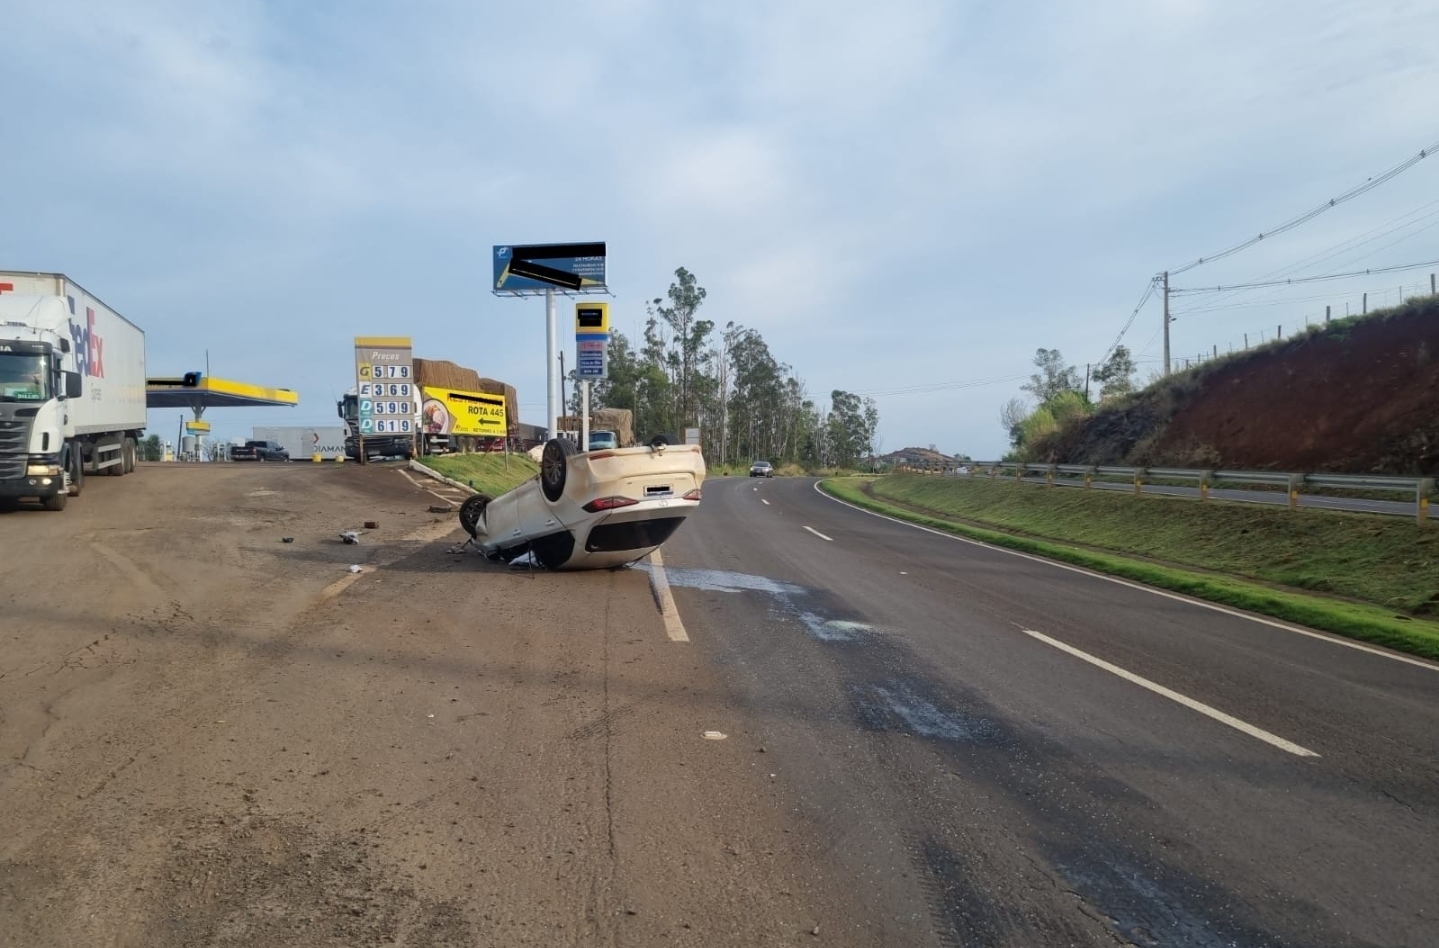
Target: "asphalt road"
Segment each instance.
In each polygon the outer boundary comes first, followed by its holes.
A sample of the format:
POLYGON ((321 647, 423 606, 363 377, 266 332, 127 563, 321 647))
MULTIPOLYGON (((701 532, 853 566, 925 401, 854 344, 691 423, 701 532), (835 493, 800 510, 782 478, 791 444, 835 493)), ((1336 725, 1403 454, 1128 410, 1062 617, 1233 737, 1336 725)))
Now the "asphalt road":
MULTIPOLYGON (((1301 494, 1297 501, 1300 507, 1410 517, 1416 516, 1414 501, 1387 501, 1359 498, 1337 497, 1325 495, 1301 494)), ((1287 492, 1237 489, 1211 489, 1209 494, 1212 499, 1246 503, 1287 506, 1288 498, 1287 492)), ((1141 486, 1144 493, 1183 497, 1199 498, 1198 487, 1146 485, 1141 486)), ((1104 481, 1093 481, 1092 487, 1099 489, 1132 493, 1134 485, 1104 481)), ((1083 482, 1068 478, 1056 478, 1056 486, 1083 488, 1083 482)), ((1044 485, 1044 480, 1031 478, 1022 482, 1027 485, 1044 485)))
POLYGON ((654 569, 551 575, 501 567, 458 549, 454 517, 428 511, 457 494, 386 465, 147 465, 134 477, 93 479, 65 513, 0 512, 0 945, 6 948, 553 945, 1137 946, 1425 946, 1439 944, 1439 670, 877 518, 820 496, 808 480, 711 479, 700 512, 665 547, 662 568, 675 610, 664 615, 654 569), (352 547, 338 533, 377 520, 352 547))
POLYGON ((825 498, 807 480, 709 480, 699 520, 666 545, 666 574, 689 635, 727 669, 766 742, 766 760, 792 795, 796 820, 826 841, 825 863, 878 929, 861 933, 875 943, 912 945, 1419 946, 1439 943, 1439 669, 878 518, 825 498))

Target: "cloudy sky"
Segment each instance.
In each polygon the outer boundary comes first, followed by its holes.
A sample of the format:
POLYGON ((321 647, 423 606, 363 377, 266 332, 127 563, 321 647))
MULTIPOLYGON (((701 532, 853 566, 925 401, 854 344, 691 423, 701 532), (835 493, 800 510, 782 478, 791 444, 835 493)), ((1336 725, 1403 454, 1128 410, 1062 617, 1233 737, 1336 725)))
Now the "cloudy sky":
MULTIPOLYGON (((541 424, 545 413, 543 303, 489 294, 492 244, 607 240, 615 325, 634 336, 647 298, 663 295, 680 265, 708 289, 705 317, 755 327, 816 395, 838 388, 875 395, 885 450, 923 444, 988 458, 1006 447, 996 416, 1043 345, 1083 367, 1113 344, 1152 275, 1231 245, 1341 193, 1439 141, 1439 8, 1431 2, 1131 0, 964 0, 490 3, 479 0, 0 0, 0 89, 5 92, 0 269, 64 271, 147 330, 150 375, 203 368, 207 349, 214 375, 299 390, 299 409, 211 414, 220 436, 247 436, 251 424, 333 424, 335 397, 353 383, 351 341, 356 334, 412 335, 417 355, 451 359, 518 386, 524 420, 541 424)), ((1275 240, 1175 279, 1187 287, 1439 260, 1439 157, 1275 240)), ((1433 268, 1232 296, 1176 298, 1175 355, 1226 349, 1370 298, 1372 306, 1425 287, 1433 268)), ((1159 308, 1150 302, 1124 338, 1142 361, 1161 357, 1159 308)), ((173 431, 178 413, 152 413, 152 428, 173 431)))

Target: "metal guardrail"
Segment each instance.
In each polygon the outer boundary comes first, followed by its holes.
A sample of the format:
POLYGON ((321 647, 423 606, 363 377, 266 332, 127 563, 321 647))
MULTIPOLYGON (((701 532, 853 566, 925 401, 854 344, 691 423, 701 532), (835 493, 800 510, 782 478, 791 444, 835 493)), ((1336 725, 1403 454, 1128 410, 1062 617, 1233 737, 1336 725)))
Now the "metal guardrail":
MULTIPOLYGON (((1422 527, 1428 525, 1430 498, 1436 491, 1436 478, 1279 472, 1067 465, 991 461, 971 463, 968 467, 971 472, 997 477, 1001 473, 1011 473, 1019 481, 1028 473, 1043 474, 1051 487, 1059 477, 1072 478, 1081 477, 1088 489, 1096 477, 1122 477, 1132 480, 1135 494, 1142 493, 1143 485, 1152 478, 1168 480, 1191 480, 1197 483, 1200 501, 1208 501, 1211 488, 1217 482, 1228 484, 1282 486, 1287 489, 1289 509, 1299 509, 1299 498, 1306 488, 1332 488, 1403 493, 1413 497, 1416 522, 1422 527)), ((930 473, 941 472, 931 468, 930 473)))

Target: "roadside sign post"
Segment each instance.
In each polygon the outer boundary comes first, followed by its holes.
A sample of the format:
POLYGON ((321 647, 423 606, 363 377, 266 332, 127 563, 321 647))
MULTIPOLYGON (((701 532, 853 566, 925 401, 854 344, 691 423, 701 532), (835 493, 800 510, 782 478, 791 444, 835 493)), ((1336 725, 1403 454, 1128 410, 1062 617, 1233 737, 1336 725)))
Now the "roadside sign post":
POLYGON ((607 349, 609 338, 609 311, 607 303, 580 302, 576 304, 575 319, 576 345, 576 376, 582 383, 581 450, 588 450, 590 422, 590 385, 593 380, 607 378, 607 349))
POLYGON ((564 244, 498 245, 493 246, 493 291, 496 295, 525 296, 544 295, 546 300, 547 380, 547 420, 549 437, 559 436, 558 420, 564 408, 561 403, 556 293, 584 295, 609 293, 606 283, 606 246, 603 241, 564 244))
POLYGON ((364 443, 366 437, 379 435, 406 436, 413 442, 418 429, 420 394, 414 383, 412 345, 410 337, 376 337, 355 337, 355 352, 357 391, 356 443, 358 459, 362 465, 366 462, 364 443))

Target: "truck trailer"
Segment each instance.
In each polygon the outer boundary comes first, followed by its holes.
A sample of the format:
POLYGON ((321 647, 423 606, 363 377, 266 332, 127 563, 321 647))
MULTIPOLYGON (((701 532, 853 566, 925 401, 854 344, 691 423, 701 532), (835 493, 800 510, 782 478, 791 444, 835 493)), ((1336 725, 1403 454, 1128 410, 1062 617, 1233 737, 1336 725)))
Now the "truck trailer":
POLYGON ((0 271, 0 502, 34 497, 48 510, 64 510, 69 497, 80 495, 86 475, 101 473, 117 476, 134 471, 146 418, 145 340, 143 331, 63 274, 0 271))

